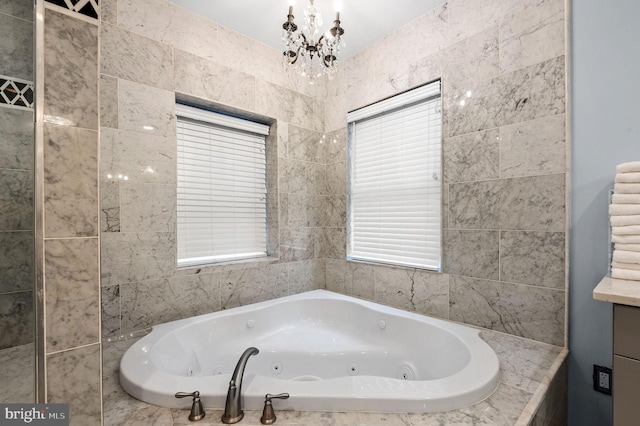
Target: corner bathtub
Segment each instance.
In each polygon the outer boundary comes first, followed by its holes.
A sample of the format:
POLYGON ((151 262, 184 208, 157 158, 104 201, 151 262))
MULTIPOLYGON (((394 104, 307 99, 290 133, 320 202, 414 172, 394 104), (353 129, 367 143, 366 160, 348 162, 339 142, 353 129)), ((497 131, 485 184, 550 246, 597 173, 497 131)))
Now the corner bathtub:
POLYGON ((174 393, 199 390, 205 407, 223 408, 231 374, 240 356, 247 347, 256 346, 261 352, 249 358, 242 383, 243 409, 258 410, 263 406, 265 394, 290 393, 290 399, 274 402, 277 409, 308 411, 430 412, 459 409, 481 401, 493 393, 499 382, 499 364, 496 354, 479 336, 479 330, 322 290, 317 290, 159 325, 128 349, 120 363, 120 384, 129 394, 140 400, 165 407, 188 408, 192 402, 188 399, 175 399, 174 393))

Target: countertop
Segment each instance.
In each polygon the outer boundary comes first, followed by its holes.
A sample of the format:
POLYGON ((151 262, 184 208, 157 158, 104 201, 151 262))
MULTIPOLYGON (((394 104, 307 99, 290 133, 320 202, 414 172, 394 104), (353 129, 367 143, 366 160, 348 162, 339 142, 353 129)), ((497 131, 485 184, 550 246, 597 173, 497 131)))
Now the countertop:
POLYGON ((640 307, 640 281, 636 281, 616 279, 607 276, 603 278, 593 291, 593 298, 596 300, 613 303, 626 305, 640 307))

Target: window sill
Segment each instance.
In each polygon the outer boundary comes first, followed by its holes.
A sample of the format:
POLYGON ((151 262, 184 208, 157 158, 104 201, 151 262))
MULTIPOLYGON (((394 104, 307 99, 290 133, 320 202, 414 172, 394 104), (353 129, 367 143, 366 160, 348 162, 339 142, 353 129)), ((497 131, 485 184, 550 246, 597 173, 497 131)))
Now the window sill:
POLYGON ((387 263, 371 261, 356 259, 346 259, 348 262, 361 264, 375 266, 392 268, 399 269, 419 270, 431 273, 440 274, 444 274, 445 272, 441 270, 434 269, 423 267, 398 264, 387 263))
POLYGON ((265 257, 236 260, 212 264, 198 265, 178 267, 177 270, 176 275, 188 275, 205 274, 223 271, 235 270, 260 267, 279 261, 278 257, 269 256, 265 257))

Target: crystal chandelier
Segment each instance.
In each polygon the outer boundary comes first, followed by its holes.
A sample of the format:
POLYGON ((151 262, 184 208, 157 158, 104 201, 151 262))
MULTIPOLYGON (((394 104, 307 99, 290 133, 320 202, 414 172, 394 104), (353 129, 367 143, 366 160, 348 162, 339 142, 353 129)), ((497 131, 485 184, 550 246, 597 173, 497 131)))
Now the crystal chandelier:
POLYGON ((314 79, 326 73, 330 78, 337 70, 337 63, 339 55, 340 47, 345 45, 342 39, 345 30, 340 26, 340 13, 338 9, 332 27, 316 40, 319 30, 322 25, 322 17, 320 11, 314 4, 314 0, 309 0, 310 4, 304 10, 304 23, 301 31, 298 31, 298 26, 294 23, 293 6, 293 0, 289 0, 289 8, 287 20, 283 25, 283 39, 285 46, 283 57, 284 66, 290 70, 294 70, 301 75, 309 78, 309 82, 313 84, 314 79), (314 58, 318 59, 314 63, 314 58))

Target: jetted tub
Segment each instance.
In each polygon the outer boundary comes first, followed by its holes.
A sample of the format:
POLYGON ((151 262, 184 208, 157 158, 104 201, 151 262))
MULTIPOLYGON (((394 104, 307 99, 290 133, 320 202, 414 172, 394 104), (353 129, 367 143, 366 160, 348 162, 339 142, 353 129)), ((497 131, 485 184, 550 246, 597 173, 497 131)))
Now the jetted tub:
POLYGON ((433 412, 457 409, 477 403, 491 395, 499 384, 499 364, 495 351, 479 337, 479 330, 322 290, 305 293, 154 326, 152 332, 131 346, 122 358, 120 366, 120 383, 129 394, 143 401, 166 407, 190 407, 191 400, 174 398, 176 392, 200 391, 204 406, 223 408, 231 375, 240 356, 247 347, 256 346, 261 352, 248 360, 242 385, 243 409, 262 409, 265 394, 290 393, 290 399, 274 401, 276 409, 308 411, 433 412))

